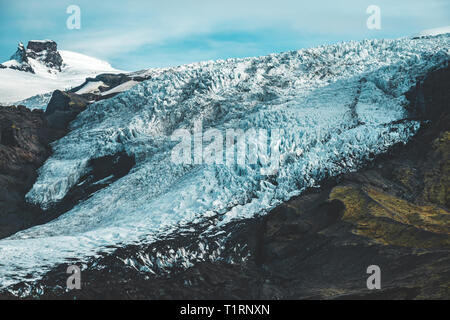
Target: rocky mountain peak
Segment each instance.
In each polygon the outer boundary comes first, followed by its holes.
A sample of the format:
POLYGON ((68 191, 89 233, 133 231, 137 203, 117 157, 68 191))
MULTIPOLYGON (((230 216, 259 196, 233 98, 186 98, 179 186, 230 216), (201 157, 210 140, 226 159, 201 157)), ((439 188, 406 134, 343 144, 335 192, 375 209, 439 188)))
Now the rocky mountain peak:
POLYGON ((34 40, 28 42, 26 53, 28 58, 32 58, 42 63, 47 67, 54 70, 61 71, 62 63, 63 65, 63 60, 60 54, 57 50, 57 43, 51 40, 46 40, 40 41, 34 40))
POLYGON ((52 40, 32 40, 28 42, 26 49, 21 41, 19 43, 16 52, 11 56, 11 60, 1 65, 4 67, 27 72, 36 73, 35 67, 32 65, 37 62, 47 68, 49 73, 60 71, 63 64, 63 60, 57 49, 57 43, 52 40), (31 58, 35 61, 30 61, 31 58))

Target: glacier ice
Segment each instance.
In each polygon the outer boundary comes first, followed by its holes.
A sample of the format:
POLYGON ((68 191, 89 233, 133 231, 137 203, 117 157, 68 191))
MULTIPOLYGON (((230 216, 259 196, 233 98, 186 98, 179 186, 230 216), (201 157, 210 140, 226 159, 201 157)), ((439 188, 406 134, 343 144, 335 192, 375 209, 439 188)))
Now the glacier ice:
POLYGON ((0 287, 22 280, 31 272, 36 280, 49 268, 70 258, 84 259, 106 249, 110 245, 123 245, 129 243, 150 242, 187 224, 201 221, 205 217, 217 216, 217 228, 233 220, 261 214, 309 187, 316 186, 321 179, 356 169, 394 144, 407 141, 420 127, 420 122, 407 120, 405 92, 416 83, 416 78, 449 61, 449 36, 440 36, 433 38, 386 40, 371 40, 344 43, 260 57, 204 62, 171 68, 147 70, 151 78, 112 98, 92 104, 72 122, 69 134, 53 144, 54 153, 39 171, 39 177, 27 196, 27 200, 46 208, 63 198, 70 189, 86 171, 89 160, 123 151, 135 157, 136 165, 128 174, 95 194, 52 222, 20 232, 0 242, 0 287), (223 132, 228 129, 273 128, 284 129, 284 134, 278 144, 282 164, 274 176, 261 175, 257 164, 232 167, 221 165, 176 165, 171 162, 171 151, 175 144, 170 135, 179 128, 192 129, 194 121, 202 120, 204 129, 215 128, 223 132))

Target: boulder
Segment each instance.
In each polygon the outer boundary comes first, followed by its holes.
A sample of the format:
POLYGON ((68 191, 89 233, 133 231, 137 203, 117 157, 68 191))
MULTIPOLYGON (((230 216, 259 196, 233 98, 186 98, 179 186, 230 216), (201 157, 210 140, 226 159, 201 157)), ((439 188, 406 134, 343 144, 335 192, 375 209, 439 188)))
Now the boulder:
POLYGON ((47 107, 45 112, 45 116, 50 127, 60 129, 65 129, 69 123, 71 121, 82 111, 85 109, 88 104, 88 101, 82 97, 76 94, 62 91, 57 89, 53 94, 47 107))

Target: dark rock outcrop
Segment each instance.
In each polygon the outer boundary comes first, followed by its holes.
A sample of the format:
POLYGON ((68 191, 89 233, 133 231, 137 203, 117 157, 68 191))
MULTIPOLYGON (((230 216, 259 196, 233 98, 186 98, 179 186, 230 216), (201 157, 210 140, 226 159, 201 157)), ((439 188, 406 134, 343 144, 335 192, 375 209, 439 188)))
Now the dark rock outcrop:
POLYGON ((71 121, 75 119, 78 114, 85 109, 88 104, 87 100, 80 96, 72 93, 66 92, 59 90, 55 90, 49 102, 45 112, 45 116, 47 120, 50 127, 61 129, 65 129, 71 121))
POLYGON ((37 53, 44 51, 53 52, 57 51, 57 45, 55 41, 50 40, 46 40, 40 41, 32 40, 28 42, 27 49, 37 53))
POLYGON ((87 106, 83 98, 59 91, 55 91, 52 98, 51 104, 45 113, 40 110, 31 111, 23 106, 16 106, 0 107, 0 239, 11 235, 21 230, 40 224, 45 223, 64 212, 59 211, 45 212, 39 208, 26 202, 25 197, 37 178, 37 170, 52 153, 50 143, 64 136, 67 132, 67 125, 80 112, 87 106))
POLYGON ((16 107, 0 107, 0 239, 26 228, 38 224, 43 214, 40 209, 26 203, 23 198, 34 182, 37 176, 37 170, 51 153, 49 143, 59 138, 64 134, 63 130, 52 128, 48 126, 42 111, 32 111, 22 106, 16 107))
POLYGON ((56 41, 47 40, 49 41, 29 41, 27 47, 27 56, 31 58, 35 59, 41 62, 49 68, 60 71, 63 64, 63 60, 57 49, 56 41))
POLYGON ((448 68, 439 68, 424 78, 418 79, 418 84, 405 94, 410 103, 408 109, 412 117, 415 117, 424 120, 438 121, 440 117, 448 111, 450 94, 448 79, 448 68))
POLYGON ((43 41, 29 41, 27 47, 26 53, 27 57, 35 59, 41 62, 49 68, 56 70, 61 71, 62 66, 63 64, 63 60, 61 56, 57 50, 57 45, 55 41, 49 40, 43 41))

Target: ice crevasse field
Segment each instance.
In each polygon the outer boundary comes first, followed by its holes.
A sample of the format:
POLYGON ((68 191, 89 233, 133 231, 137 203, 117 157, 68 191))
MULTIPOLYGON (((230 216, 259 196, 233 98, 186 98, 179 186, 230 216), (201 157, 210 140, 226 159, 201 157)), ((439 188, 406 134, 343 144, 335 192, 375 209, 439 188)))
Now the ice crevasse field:
MULTIPOLYGON (((69 134, 53 144, 54 153, 39 171, 38 179, 27 195, 27 200, 46 208, 62 199, 86 172, 89 160, 123 151, 136 158, 136 164, 128 174, 79 204, 52 222, 26 230, 0 241, 0 286, 4 287, 21 281, 37 279, 54 266, 71 258, 81 261, 107 250, 107 246, 152 242, 160 237, 207 218, 215 221, 208 232, 217 232, 230 221, 262 214, 306 189, 317 185, 323 178, 355 170, 396 143, 405 142, 421 127, 419 121, 407 120, 405 93, 416 83, 416 78, 449 61, 449 35, 417 39, 371 40, 344 43, 260 57, 198 63, 171 68, 146 70, 152 77, 113 98, 93 103, 72 122, 69 134), (171 139, 172 132, 181 128, 191 130, 198 119, 202 121, 203 129, 215 128, 224 132, 228 129, 284 129, 280 141, 274 141, 280 156, 280 166, 275 175, 260 175, 260 165, 176 164, 171 161, 171 151, 177 143, 171 139)), ((247 136, 247 144, 257 144, 256 136, 247 136)))

